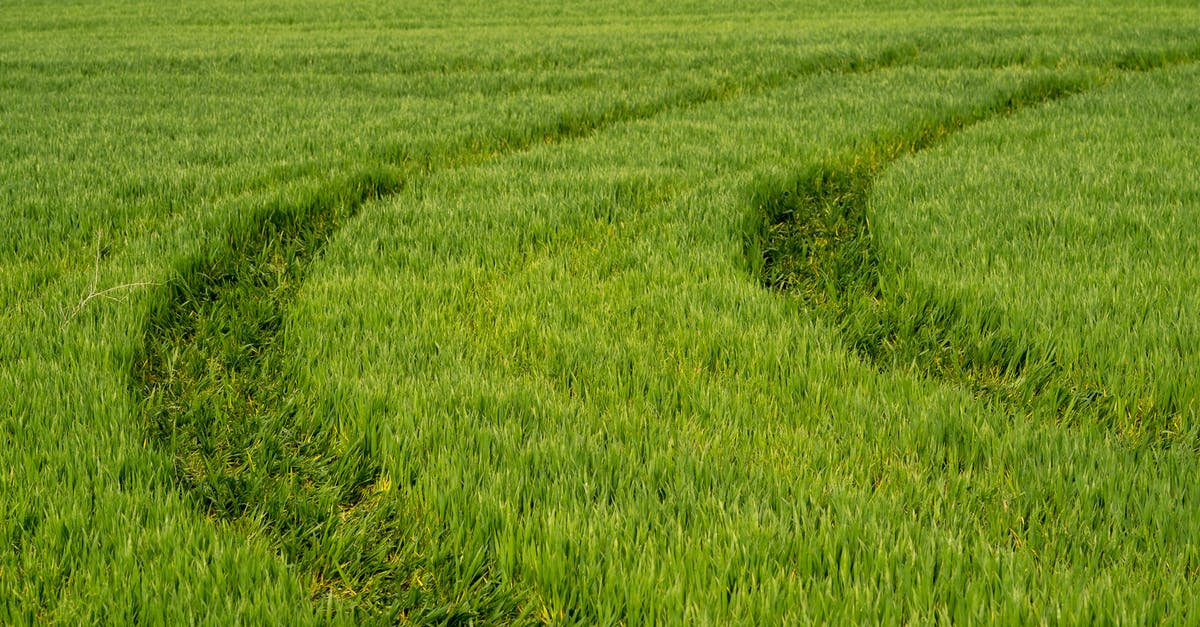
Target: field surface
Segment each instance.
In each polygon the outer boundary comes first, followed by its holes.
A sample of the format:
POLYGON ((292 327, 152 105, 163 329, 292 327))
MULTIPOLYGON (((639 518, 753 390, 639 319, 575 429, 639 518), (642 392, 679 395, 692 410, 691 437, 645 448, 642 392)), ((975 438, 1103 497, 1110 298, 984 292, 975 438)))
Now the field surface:
POLYGON ((1193 2, 753 2, 433 3, 403 2, 0 2, 0 619, 3 624, 417 624, 1192 623, 1200 613, 1200 8, 1193 2))

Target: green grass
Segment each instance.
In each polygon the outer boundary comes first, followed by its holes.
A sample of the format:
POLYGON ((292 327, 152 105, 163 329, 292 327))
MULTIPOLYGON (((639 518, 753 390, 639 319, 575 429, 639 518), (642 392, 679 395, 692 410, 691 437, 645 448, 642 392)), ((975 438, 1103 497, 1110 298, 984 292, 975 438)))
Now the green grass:
POLYGON ((897 317, 911 319, 917 307, 951 312, 945 331, 947 359, 1010 375, 999 384, 1051 419, 1066 423, 1097 422, 1136 442, 1155 441, 1197 449, 1196 342, 1197 273, 1194 237, 1197 188, 1187 173, 1197 156, 1187 137, 1194 125, 1197 100, 1186 93, 1196 69, 1192 65, 1122 80, 1104 90, 1039 111, 1001 129, 987 124, 941 151, 906 162, 886 175, 875 210, 890 298, 902 302, 897 317), (949 275, 943 269, 952 262, 958 271, 949 275))
POLYGON ((1188 4, 1018 7, 969 2, 900 5, 746 3, 387 6, 310 1, 298 4, 5 4, 0 12, 0 530, 0 621, 8 623, 738 623, 950 621, 1186 622, 1198 599, 1193 359, 1194 96, 1200 17, 1188 4))

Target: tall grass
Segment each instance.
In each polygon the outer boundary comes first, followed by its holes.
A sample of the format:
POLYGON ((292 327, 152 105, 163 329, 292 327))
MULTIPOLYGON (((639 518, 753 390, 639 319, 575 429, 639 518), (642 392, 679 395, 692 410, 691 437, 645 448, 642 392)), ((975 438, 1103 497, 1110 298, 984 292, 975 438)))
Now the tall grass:
POLYGON ((1113 574, 1129 573, 1186 600, 1193 585, 1188 575, 1161 565, 1170 555, 1192 565, 1186 509, 1135 510, 1138 490, 1106 481, 1111 470, 1166 500, 1189 479, 1153 487, 1143 456, 1183 478, 1191 473, 1187 455, 1114 447, 1104 430, 1064 431, 994 411, 966 394, 897 374, 881 374, 847 356, 826 325, 805 315, 792 302, 756 289, 739 257, 743 211, 773 164, 793 173, 852 152, 859 137, 903 136, 938 111, 949 117, 990 110, 1037 85, 1054 84, 1045 73, 928 73, 906 70, 817 80, 728 105, 711 105, 633 125, 557 150, 537 150, 483 167, 449 173, 363 211, 316 270, 288 326, 301 374, 324 417, 350 415, 354 429, 375 441, 390 483, 437 529, 437 542, 471 561, 483 550, 500 578, 523 581, 543 599, 534 616, 566 622, 907 620, 1114 616, 1127 610, 1147 617, 1157 611, 1113 574), (1135 550, 1122 534, 1153 538, 1135 550), (1050 474, 1033 460, 1066 465, 1050 474), (1016 588, 1026 601, 996 592, 1016 588))
MULTIPOLYGON (((1177 439, 1120 438, 1123 422, 1046 420, 978 401, 968 390, 899 367, 881 372, 857 357, 835 317, 760 286, 743 250, 747 227, 767 189, 965 113, 985 111, 1029 85, 1085 82, 1196 56, 1194 6, 1015 7, 961 2, 886 10, 843 3, 536 6, 522 2, 436 6, 304 3, 6 5, 0 13, 0 356, 0 621, 76 623, 578 622, 585 623, 1001 620, 1146 621, 1186 617, 1195 597, 1195 453, 1177 439), (95 299, 63 325, 63 316, 91 290, 138 282, 162 283, 117 303, 95 299)), ((1087 122, 1126 112, 1114 141, 1132 161, 1172 127, 1129 123, 1160 109, 1186 115, 1188 70, 1173 70, 1044 110, 980 124, 913 158, 874 170, 866 212, 876 244, 880 296, 906 285, 928 287, 927 303, 992 303, 958 297, 896 252, 906 240, 887 208, 908 206, 890 178, 950 154, 964 164, 1035 121, 1085 146, 1087 122)), ((1182 157, 1145 202, 1187 198, 1182 157)), ((1033 333, 1029 345, 1118 360, 1137 351, 1066 351, 1074 319, 1057 345, 1033 333)), ((1057 311, 1042 302, 1004 320, 1023 333, 1057 311)), ((1187 345, 1186 325, 1158 326, 1151 336, 1187 345)), ((910 178, 913 186, 947 185, 936 172, 910 178)), ((1063 363, 1082 372, 1109 372, 1083 359, 1063 363)), ((951 330, 970 336, 978 307, 951 330)), ((1097 160, 1055 156, 1085 173, 1097 160)))
POLYGON ((1123 78, 1109 88, 1060 104, 1001 129, 988 124, 952 143, 952 148, 904 163, 886 176, 875 207, 890 294, 905 302, 899 317, 912 319, 914 307, 953 312, 945 324, 948 341, 968 348, 966 357, 994 371, 1019 375, 1002 385, 1044 418, 1069 423, 1098 422, 1131 441, 1197 449, 1196 390, 1191 372, 1194 317, 1188 315, 1195 290, 1189 200, 1195 191, 1183 172, 1190 167, 1189 149, 1173 138, 1186 134, 1196 104, 1180 89, 1196 71, 1190 65, 1133 79, 1123 78), (952 259, 957 272, 943 271, 952 259))

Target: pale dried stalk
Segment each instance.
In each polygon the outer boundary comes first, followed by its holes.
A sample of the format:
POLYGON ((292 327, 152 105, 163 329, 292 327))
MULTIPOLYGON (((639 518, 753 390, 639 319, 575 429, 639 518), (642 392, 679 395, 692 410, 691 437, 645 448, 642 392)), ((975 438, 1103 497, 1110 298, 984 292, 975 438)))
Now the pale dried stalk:
POLYGON ((88 294, 80 300, 72 310, 64 317, 63 328, 80 313, 91 300, 99 298, 120 302, 125 300, 111 295, 114 293, 135 288, 162 285, 157 282, 134 282, 118 285, 101 290, 97 290, 99 278, 99 272, 101 253, 101 230, 97 229, 96 251, 92 281, 88 294))

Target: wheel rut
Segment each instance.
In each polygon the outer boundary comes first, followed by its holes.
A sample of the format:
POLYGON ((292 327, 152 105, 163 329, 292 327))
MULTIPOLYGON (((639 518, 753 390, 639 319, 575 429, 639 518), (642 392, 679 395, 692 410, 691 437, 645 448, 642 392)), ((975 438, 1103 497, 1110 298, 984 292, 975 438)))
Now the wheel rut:
POLYGON ((826 72, 860 73, 904 63, 916 56, 916 50, 899 49, 871 58, 829 56, 756 85, 729 84, 641 106, 621 106, 589 116, 562 117, 493 137, 490 145, 415 163, 382 161, 319 185, 285 191, 241 219, 201 253, 183 260, 155 296, 132 369, 131 386, 141 402, 149 436, 172 457, 176 484, 211 519, 267 538, 271 547, 308 579, 311 595, 319 610, 379 622, 528 622, 537 600, 527 591, 493 578, 486 556, 457 556, 429 552, 438 531, 427 515, 405 510, 378 461, 376 436, 347 427, 337 412, 323 411, 304 399, 288 366, 282 338, 286 315, 308 272, 328 242, 364 205, 387 197, 433 173, 475 165, 542 144, 582 139, 611 126, 646 119, 671 111, 769 90, 802 75, 826 72))
MULTIPOLYGON (((175 483, 213 520, 261 537, 305 578, 319 611, 378 622, 530 622, 535 593, 492 576, 487 555, 466 556, 437 553, 437 523, 399 498, 379 461, 377 436, 352 426, 335 409, 316 407, 303 394, 288 363, 283 331, 289 307, 326 244, 367 204, 391 196, 435 172, 476 165, 542 144, 585 138, 611 126, 643 120, 671 111, 768 90, 804 75, 826 72, 861 73, 912 62, 917 51, 899 48, 869 59, 828 57, 754 85, 730 84, 641 106, 620 106, 587 116, 565 117, 493 137, 488 145, 418 163, 384 159, 317 185, 283 192, 244 217, 201 253, 183 260, 154 298, 132 369, 131 388, 141 400, 146 427, 153 441, 173 458, 175 483)), ((816 311, 835 320, 854 350, 882 367, 897 367, 901 359, 952 343, 953 314, 936 308, 917 324, 928 338, 898 352, 902 323, 881 300, 877 257, 872 247, 865 203, 875 176, 893 160, 931 147, 972 124, 1066 97, 1094 86, 1083 80, 1033 82, 978 109, 957 112, 902 134, 885 137, 841 161, 818 166, 783 184, 765 188, 756 199, 763 220, 750 246, 764 286, 799 293, 816 311)), ((949 379, 970 381, 983 390, 994 365, 963 360, 952 368, 923 364, 925 371, 949 379)), ((1029 354, 1010 355, 1002 371, 1004 380, 1032 377, 1029 354)))
MULTIPOLYGON (((833 323, 851 350, 878 369, 932 377, 966 389, 1013 415, 1048 415, 1057 422, 1068 424, 1090 415, 1111 428, 1117 425, 1116 412, 1129 404, 1072 374, 1055 361, 1052 347, 1035 345, 1005 329, 999 311, 969 319, 966 305, 931 297, 886 294, 881 285, 882 264, 873 241, 867 203, 875 180, 895 160, 935 147, 971 126, 1048 104, 1108 84, 1110 77, 1100 80, 1062 78, 1032 81, 975 109, 953 112, 891 136, 880 138, 839 159, 815 166, 790 180, 761 187, 753 199, 757 220, 746 251, 764 287, 797 296, 808 310, 833 323)), ((1163 424, 1184 408, 1165 403, 1139 419, 1150 425, 1163 424)), ((1195 61, 1189 56, 1117 69, 1121 73, 1144 72, 1195 61)))

